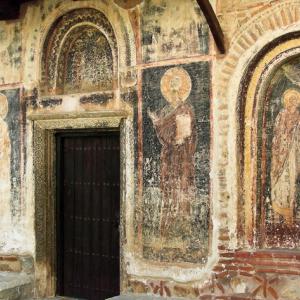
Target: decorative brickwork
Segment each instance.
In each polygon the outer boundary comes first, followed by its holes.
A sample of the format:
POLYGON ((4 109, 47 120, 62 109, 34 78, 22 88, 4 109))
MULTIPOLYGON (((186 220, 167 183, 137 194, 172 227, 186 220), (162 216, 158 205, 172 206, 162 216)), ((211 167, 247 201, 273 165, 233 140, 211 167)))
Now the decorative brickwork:
MULTIPOLYGON (((249 21, 243 24, 233 36, 230 42, 227 53, 217 73, 217 84, 214 89, 216 97, 219 114, 218 119, 218 146, 220 155, 218 164, 219 166, 219 196, 222 213, 220 213, 220 229, 219 244, 228 247, 234 243, 232 239, 233 236, 237 237, 240 232, 243 232, 243 225, 237 220, 236 226, 228 225, 228 218, 232 213, 232 209, 229 213, 228 208, 236 207, 237 200, 243 206, 243 201, 239 195, 242 191, 241 184, 238 174, 234 182, 230 179, 233 173, 225 171, 229 163, 229 159, 236 157, 235 149, 228 143, 240 143, 233 136, 238 133, 239 124, 243 124, 243 120, 238 117, 235 112, 239 111, 240 100, 238 97, 239 84, 250 60, 258 53, 259 49, 267 45, 270 40, 286 33, 295 31, 300 29, 298 24, 300 19, 300 9, 297 1, 277 1, 268 6, 264 6, 262 10, 256 11, 249 21)), ((240 210, 236 213, 239 219, 243 218, 244 210, 240 210)), ((231 170, 239 173, 239 160, 236 167, 231 170)), ((243 243, 240 239, 238 243, 243 243)))

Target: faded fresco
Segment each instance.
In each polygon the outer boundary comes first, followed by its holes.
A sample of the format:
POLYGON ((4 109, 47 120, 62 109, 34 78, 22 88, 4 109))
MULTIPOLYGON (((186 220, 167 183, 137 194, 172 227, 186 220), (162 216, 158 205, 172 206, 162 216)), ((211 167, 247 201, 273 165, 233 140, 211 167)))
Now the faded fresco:
POLYGON ((17 225, 22 216, 21 189, 21 153, 20 106, 19 89, 0 90, 0 201, 1 205, 0 210, 0 251, 2 252, 11 251, 12 247, 9 243, 9 237, 13 236, 16 237, 17 225))
POLYGON ((59 58, 58 71, 58 88, 64 93, 69 93, 86 92, 98 90, 113 90, 113 61, 111 48, 105 36, 97 29, 91 26, 82 26, 76 28, 70 33, 63 46, 62 53, 59 58))
POLYGON ((208 54, 208 27, 204 17, 196 1, 190 0, 186 1, 176 0, 145 0, 142 5, 142 49, 144 62, 156 61, 173 58, 186 57, 193 55, 208 54))
POLYGON ((18 220, 21 216, 21 151, 21 121, 20 98, 20 89, 11 89, 0 91, 7 97, 8 105, 8 111, 4 120, 6 121, 11 146, 10 165, 10 174, 11 196, 11 215, 14 220, 18 220))
POLYGON ((72 10, 59 18, 49 31, 44 46, 42 60, 42 85, 41 92, 48 94, 82 93, 96 91, 110 91, 114 88, 113 84, 117 82, 117 78, 116 74, 118 65, 117 63, 118 51, 113 28, 105 15, 98 10, 90 8, 72 10))
POLYGON ((148 69, 143 72, 143 202, 143 258, 165 261, 180 262, 198 262, 200 258, 204 261, 208 251, 210 215, 209 190, 210 127, 209 74, 209 66, 207 62, 179 66, 148 69))
POLYGON ((268 105, 265 114, 265 136, 262 131, 261 133, 266 139, 262 138, 261 149, 262 157, 266 157, 266 170, 261 168, 262 176, 266 180, 262 184, 261 188, 264 193, 263 198, 265 203, 264 208, 266 216, 267 244, 274 246, 294 247, 299 245, 300 213, 300 81, 298 77, 300 66, 300 59, 288 63, 280 68, 275 75, 269 88, 268 95, 268 105))
POLYGON ((16 23, 10 23, 5 26, 0 26, 0 59, 1 63, 0 76, 0 84, 5 84, 15 82, 20 82, 21 54, 22 50, 21 35, 21 26, 19 22, 16 23))

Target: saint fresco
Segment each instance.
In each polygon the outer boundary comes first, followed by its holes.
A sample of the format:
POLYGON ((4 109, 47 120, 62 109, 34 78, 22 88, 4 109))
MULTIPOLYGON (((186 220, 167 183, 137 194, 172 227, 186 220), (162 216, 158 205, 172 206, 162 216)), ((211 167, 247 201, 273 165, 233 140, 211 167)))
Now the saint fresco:
POLYGON ((161 83, 163 96, 169 103, 162 109, 156 113, 149 110, 148 114, 152 121, 159 141, 162 146, 160 155, 161 163, 160 173, 161 175, 161 182, 162 202, 160 218, 160 237, 167 237, 176 224, 185 224, 187 228, 189 223, 184 221, 190 219, 190 203, 195 197, 195 171, 194 160, 197 136, 195 125, 195 117, 193 107, 185 102, 190 93, 191 85, 191 80, 187 72, 181 68, 172 68, 167 71, 162 78, 161 83))
POLYGON ((277 116, 275 121, 272 145, 271 185, 272 189, 271 200, 272 198, 272 207, 277 221, 282 217, 284 222, 288 225, 292 225, 294 221, 294 209, 296 202, 297 193, 296 192, 297 179, 300 173, 300 114, 299 110, 300 106, 300 94, 297 90, 289 89, 283 94, 283 107, 277 116))
POLYGON ((300 78, 299 80, 300 63, 300 59, 295 59, 282 66, 275 74, 269 86, 266 101, 265 111, 261 111, 261 120, 265 119, 265 126, 258 136, 258 154, 261 159, 262 164, 258 165, 258 178, 262 178, 261 185, 257 190, 258 196, 262 190, 261 198, 264 204, 262 208, 263 215, 266 216, 265 224, 266 232, 266 246, 276 247, 281 245, 285 245, 289 248, 299 247, 300 227, 300 78), (265 164, 263 161, 265 156, 265 164))
POLYGON ((142 110, 143 124, 143 149, 142 153, 143 165, 138 165, 143 171, 142 186, 142 224, 135 224, 142 227, 142 238, 141 243, 143 258, 151 260, 157 260, 167 262, 201 262, 205 263, 209 247, 210 211, 209 186, 210 158, 210 92, 209 63, 203 62, 184 65, 145 69, 143 75, 143 106, 142 110))

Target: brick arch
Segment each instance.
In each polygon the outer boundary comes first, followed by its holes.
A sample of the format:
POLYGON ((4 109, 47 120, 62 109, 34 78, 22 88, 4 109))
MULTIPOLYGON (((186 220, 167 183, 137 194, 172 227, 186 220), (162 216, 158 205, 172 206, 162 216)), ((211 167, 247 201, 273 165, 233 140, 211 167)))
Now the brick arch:
POLYGON ((108 1, 96 1, 97 3, 92 2, 90 3, 81 2, 81 1, 66 0, 60 3, 59 3, 55 10, 49 13, 43 23, 41 30, 43 34, 42 35, 40 43, 42 48, 43 47, 49 31, 54 23, 62 16, 68 13, 73 10, 82 9, 94 9, 102 13, 107 19, 110 23, 114 31, 118 45, 119 59, 119 63, 120 69, 126 68, 135 65, 136 61, 136 53, 133 30, 131 25, 129 16, 127 11, 120 8, 115 4, 114 4, 112 0, 108 1))
MULTIPOLYGON (((229 81, 231 76, 238 65, 239 58, 261 38, 266 35, 268 31, 274 31, 283 29, 295 24, 300 21, 300 8, 298 0, 291 0, 284 3, 273 4, 270 8, 254 16, 245 24, 239 28, 238 32, 235 33, 233 39, 230 44, 228 53, 225 58, 219 79, 224 87, 229 81)), ((220 89, 217 96, 225 96, 226 89, 220 89)))
POLYGON ((262 160, 263 154, 259 154, 259 133, 259 128, 263 128, 263 119, 259 119, 259 111, 265 116, 265 108, 268 104, 268 95, 270 88, 270 80, 280 67, 292 58, 300 56, 300 30, 283 36, 276 39, 264 47, 255 57, 251 62, 243 78, 239 94, 239 120, 241 120, 239 128, 239 137, 238 142, 240 162, 240 171, 242 191, 241 195, 244 201, 239 206, 239 211, 244 212, 240 216, 240 226, 244 228, 244 235, 250 245, 254 244, 259 247, 266 248, 266 236, 263 195, 263 185, 266 169, 262 160), (258 172, 261 169, 262 175, 258 172))
POLYGON ((236 233, 242 231, 242 226, 239 222, 240 214, 240 210, 237 202, 242 201, 240 197, 242 190, 240 184, 240 163, 238 155, 238 144, 239 128, 238 124, 244 121, 239 119, 238 113, 238 108, 240 103, 239 94, 239 90, 243 76, 250 62, 260 50, 271 42, 271 40, 289 33, 300 31, 300 12, 299 1, 291 0, 284 3, 273 4, 255 15, 236 32, 228 48, 228 52, 223 61, 216 78, 217 85, 215 91, 218 115, 217 124, 217 134, 219 138, 216 145, 219 150, 218 160, 216 163, 218 167, 218 184, 217 205, 224 209, 219 209, 218 216, 220 221, 218 245, 220 250, 236 247, 240 246, 238 240, 239 234, 236 233), (231 221, 229 225, 228 219, 230 215, 231 221))

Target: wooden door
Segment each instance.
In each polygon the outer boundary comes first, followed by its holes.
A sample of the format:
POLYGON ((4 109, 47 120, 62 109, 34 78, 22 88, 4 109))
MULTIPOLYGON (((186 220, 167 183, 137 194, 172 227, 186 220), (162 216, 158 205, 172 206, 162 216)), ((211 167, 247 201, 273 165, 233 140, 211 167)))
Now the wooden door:
POLYGON ((56 138, 57 144, 57 267, 57 295, 88 299, 105 299, 119 294, 120 271, 119 266, 119 229, 120 207, 120 141, 118 132, 101 132, 103 133, 58 134, 56 138))

